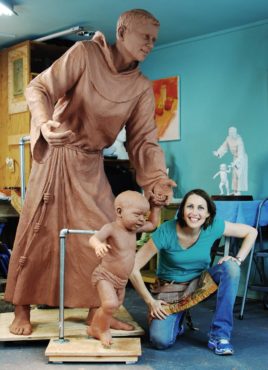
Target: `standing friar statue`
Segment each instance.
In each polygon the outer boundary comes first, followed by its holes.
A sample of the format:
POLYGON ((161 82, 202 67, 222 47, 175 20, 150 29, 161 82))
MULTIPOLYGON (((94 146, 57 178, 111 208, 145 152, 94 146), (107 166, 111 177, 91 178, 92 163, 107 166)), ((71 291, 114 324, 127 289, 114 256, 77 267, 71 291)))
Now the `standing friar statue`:
POLYGON ((237 129, 234 127, 229 127, 228 131, 228 135, 223 143, 217 150, 213 151, 213 153, 217 158, 222 158, 229 150, 233 156, 233 160, 231 164, 232 172, 232 189, 234 195, 241 195, 241 192, 248 191, 248 158, 245 149, 244 145, 243 140, 239 134, 237 133, 237 129))

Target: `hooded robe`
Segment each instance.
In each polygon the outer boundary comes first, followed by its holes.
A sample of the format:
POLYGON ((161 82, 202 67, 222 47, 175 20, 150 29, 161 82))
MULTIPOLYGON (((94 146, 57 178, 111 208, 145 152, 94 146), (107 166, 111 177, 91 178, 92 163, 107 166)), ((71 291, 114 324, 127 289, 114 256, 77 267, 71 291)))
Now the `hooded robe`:
MULTIPOLYGON (((110 47, 101 33, 97 32, 93 40, 78 42, 73 46, 49 68, 32 80, 26 90, 26 97, 31 113, 31 149, 33 161, 24 205, 18 226, 9 267, 9 271, 5 295, 5 299, 16 305, 43 304, 54 306, 59 305, 59 234, 61 229, 98 230, 106 223, 115 219, 113 202, 114 197, 104 171, 102 150, 112 145, 121 129, 126 125, 127 146, 130 162, 135 169, 137 182, 147 194, 159 179, 167 177, 163 152, 157 142, 157 134, 154 119, 154 96, 150 81, 144 77, 138 68, 118 73, 113 63, 110 47), (42 137, 40 126, 49 120, 59 121, 61 125, 55 132, 71 130, 75 133, 72 142, 65 146, 51 147, 42 137)), ((65 307, 95 307, 99 305, 98 295, 91 283, 91 274, 100 261, 88 244, 88 235, 69 234, 66 239, 65 274, 65 307)))

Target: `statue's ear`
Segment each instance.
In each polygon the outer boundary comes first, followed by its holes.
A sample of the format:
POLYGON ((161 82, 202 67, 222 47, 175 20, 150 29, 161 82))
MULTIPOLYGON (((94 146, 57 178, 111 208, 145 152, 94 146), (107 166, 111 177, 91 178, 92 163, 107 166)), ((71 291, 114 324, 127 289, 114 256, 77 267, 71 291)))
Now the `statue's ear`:
POLYGON ((124 40, 124 36, 126 31, 126 27, 122 25, 122 27, 121 25, 118 29, 118 35, 119 39, 123 40, 122 41, 124 40))
POLYGON ((121 217, 122 211, 121 207, 117 207, 116 210, 116 215, 120 217, 121 217))

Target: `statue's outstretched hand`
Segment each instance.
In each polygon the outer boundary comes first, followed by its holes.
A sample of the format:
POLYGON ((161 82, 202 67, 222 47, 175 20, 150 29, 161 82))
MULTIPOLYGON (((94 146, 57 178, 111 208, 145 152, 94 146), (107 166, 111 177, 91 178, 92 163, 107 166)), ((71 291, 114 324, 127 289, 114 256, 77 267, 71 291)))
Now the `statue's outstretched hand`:
POLYGON ((155 185, 151 193, 151 199, 152 203, 156 206, 161 206, 168 205, 172 199, 173 195, 173 187, 175 187, 178 185, 171 179, 167 178, 165 179, 160 179, 155 185))
POLYGON ((73 131, 69 130, 61 132, 54 132, 53 129, 60 127, 61 124, 57 121, 49 120, 41 126, 41 131, 44 138, 48 143, 49 144, 53 146, 61 146, 70 142, 74 135, 73 131))

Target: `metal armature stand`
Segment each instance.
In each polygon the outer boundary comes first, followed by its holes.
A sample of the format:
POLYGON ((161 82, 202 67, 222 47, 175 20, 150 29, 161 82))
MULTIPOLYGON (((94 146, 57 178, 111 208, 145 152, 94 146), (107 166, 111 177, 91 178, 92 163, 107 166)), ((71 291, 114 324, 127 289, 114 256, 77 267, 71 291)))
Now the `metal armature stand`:
MULTIPOLYGON (((89 230, 84 230, 62 229, 59 234, 60 242, 60 286, 59 309, 59 338, 55 340, 51 339, 47 348, 44 354, 49 358, 49 362, 76 362, 80 361, 85 362, 116 362, 135 363, 141 355, 141 347, 140 338, 115 338, 111 349, 104 348, 98 340, 83 338, 74 338, 66 339, 64 336, 64 291, 65 261, 66 239, 68 234, 83 234, 92 235, 97 231, 89 230)), ((21 187, 21 205, 23 206, 26 191, 25 180, 25 143, 30 141, 30 136, 25 136, 20 139, 19 145, 20 147, 20 165, 21 187)), ((142 327, 141 330, 137 329, 137 335, 142 335, 143 333, 142 327)))
POLYGON ((97 231, 89 230, 78 230, 66 229, 62 229, 59 236, 60 240, 60 291, 59 312, 59 337, 58 341, 63 343, 63 342, 67 341, 64 337, 64 287, 65 267, 65 260, 66 240, 66 236, 69 234, 84 234, 91 235, 95 233, 97 231))
POLYGON ((25 177, 25 143, 29 142, 30 140, 30 136, 25 136, 21 137, 19 142, 20 154, 20 172, 21 190, 21 205, 23 205, 25 197, 26 189, 26 187, 25 182, 26 184, 25 177))
POLYGON ((112 346, 107 348, 102 345, 100 341, 93 338, 86 338, 82 336, 78 338, 72 337, 68 339, 64 337, 64 270, 65 259, 66 239, 67 234, 93 234, 96 232, 92 230, 80 230, 62 229, 60 232, 60 280, 59 325, 59 339, 51 339, 47 348, 44 354, 49 358, 49 362, 55 362, 59 363, 66 362, 116 362, 135 363, 141 355, 141 347, 140 338, 114 338, 112 346))

